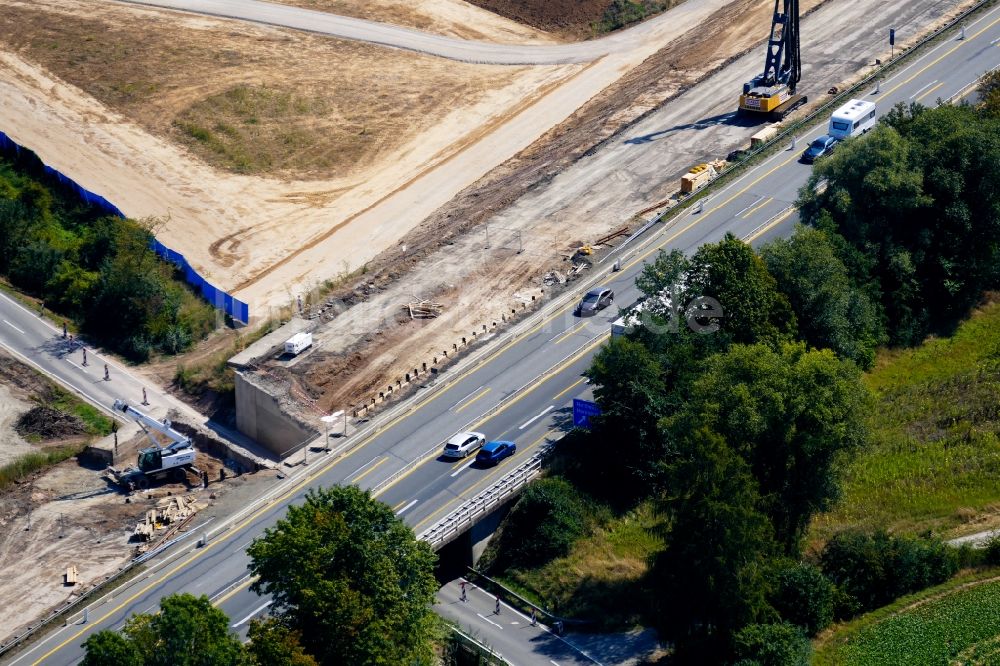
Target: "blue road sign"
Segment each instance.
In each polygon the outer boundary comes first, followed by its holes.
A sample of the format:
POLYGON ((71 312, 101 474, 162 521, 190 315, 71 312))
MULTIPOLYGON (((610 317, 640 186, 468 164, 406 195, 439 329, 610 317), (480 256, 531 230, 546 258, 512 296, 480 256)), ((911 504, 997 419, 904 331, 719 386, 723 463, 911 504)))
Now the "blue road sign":
POLYGON ((594 402, 578 399, 573 399, 573 417, 574 427, 590 428, 590 418, 599 415, 601 412, 599 405, 594 402))

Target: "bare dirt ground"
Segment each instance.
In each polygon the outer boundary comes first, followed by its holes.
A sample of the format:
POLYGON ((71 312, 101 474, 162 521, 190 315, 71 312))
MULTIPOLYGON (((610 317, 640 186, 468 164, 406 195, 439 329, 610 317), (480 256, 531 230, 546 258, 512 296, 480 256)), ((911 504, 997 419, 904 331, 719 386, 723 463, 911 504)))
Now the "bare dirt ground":
MULTIPOLYGON (((160 500, 173 494, 193 498, 203 506, 192 520, 192 525, 199 524, 209 516, 220 517, 242 508, 275 475, 270 470, 219 481, 220 461, 199 451, 196 460, 196 466, 209 472, 210 486, 202 491, 192 477, 185 483, 157 483, 146 493, 132 494, 127 503, 125 494, 102 478, 100 470, 80 464, 76 459, 67 460, 0 494, 0 570, 5 572, 0 581, 0 640, 15 633, 18 628, 43 616, 83 590, 100 583, 126 563, 139 544, 130 540, 136 524, 160 500), (65 586, 63 576, 69 565, 78 567, 80 584, 65 586)), ((132 450, 146 443, 144 437, 121 443, 124 449, 132 450)))
MULTIPOLYGON (((225 289, 252 283, 290 253, 357 221, 357 216, 426 171, 447 162, 494 127, 581 69, 581 65, 526 68, 463 64, 396 50, 248 24, 110 3, 58 0, 37 3, 3 0, 0 22, 5 51, 0 53, 0 127, 86 187, 108 198, 130 215, 170 217, 158 235, 165 244, 181 252, 207 278, 225 289), (268 177, 224 173, 213 165, 268 177)), ((244 295, 259 314, 268 305, 288 303, 300 284, 328 279, 385 249, 373 243, 368 229, 352 228, 350 237, 333 239, 319 271, 308 265, 290 282, 271 281, 244 295)), ((402 234, 416 221, 391 219, 402 234)))
POLYGON ((550 43, 558 40, 555 36, 545 32, 545 28, 535 23, 520 21, 504 12, 486 11, 493 9, 483 3, 485 9, 478 7, 476 2, 470 3, 459 0, 359 0, 280 0, 282 4, 287 4, 342 15, 395 24, 420 30, 464 39, 502 43, 550 43))
POLYGON ((30 409, 31 405, 16 392, 9 387, 0 384, 0 466, 10 463, 14 459, 33 450, 33 446, 21 437, 16 431, 14 427, 19 417, 30 409))
MULTIPOLYGON (((512 306, 519 307, 517 294, 542 287, 541 279, 549 270, 565 270, 571 250, 629 221, 635 212, 677 189, 677 179, 692 163, 722 156, 745 141, 755 128, 727 123, 736 97, 720 98, 718 90, 739 91, 739 82, 759 68, 755 46, 769 22, 770 3, 741 0, 719 11, 702 26, 650 58, 539 141, 470 187, 424 222, 404 240, 405 252, 396 251, 382 262, 388 269, 372 273, 352 288, 335 294, 332 312, 342 312, 317 334, 318 350, 285 375, 316 402, 320 412, 363 402, 474 330, 489 326, 512 306), (401 306, 422 297, 444 303, 444 315, 431 321, 411 322, 401 306), (750 49, 734 72, 727 68, 699 86, 693 84, 750 49), (692 109, 703 109, 705 120, 691 124, 692 109), (514 235, 519 232, 526 251, 516 255, 514 235), (484 251, 486 222, 491 227, 491 248, 484 251)), ((880 54, 881 35, 841 16, 845 3, 833 1, 812 22, 838 36, 814 52, 809 67, 809 94, 821 96, 830 84, 840 84, 880 54), (846 63, 840 56, 845 42, 859 45, 856 59, 846 63)), ((963 2, 942 6, 929 0, 897 11, 890 19, 907 27, 908 40, 942 20, 963 2)), ((803 3, 803 11, 816 10, 823 2, 816 0, 803 3)), ((872 16, 870 7, 856 6, 851 11, 872 16)))

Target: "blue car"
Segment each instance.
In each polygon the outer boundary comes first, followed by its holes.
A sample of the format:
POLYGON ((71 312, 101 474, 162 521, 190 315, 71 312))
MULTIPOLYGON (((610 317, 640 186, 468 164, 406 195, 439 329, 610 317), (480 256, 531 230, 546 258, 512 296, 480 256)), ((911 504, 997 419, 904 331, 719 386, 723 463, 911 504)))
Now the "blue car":
POLYGON ((505 458, 514 454, 516 450, 516 443, 508 441, 491 441, 482 446, 476 457, 476 461, 481 464, 488 465, 495 465, 505 458))

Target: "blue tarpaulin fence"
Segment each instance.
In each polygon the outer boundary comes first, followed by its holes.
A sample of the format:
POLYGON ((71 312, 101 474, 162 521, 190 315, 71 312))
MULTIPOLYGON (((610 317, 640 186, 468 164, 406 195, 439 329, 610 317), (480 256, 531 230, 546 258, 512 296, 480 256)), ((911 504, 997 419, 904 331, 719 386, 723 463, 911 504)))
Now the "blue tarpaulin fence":
MULTIPOLYGON (((182 254, 168 248, 155 238, 150 247, 159 257, 179 267, 183 271, 186 281, 198 290, 205 299, 214 306, 230 315, 234 319, 243 323, 249 323, 249 306, 226 292, 214 286, 197 273, 182 254)), ((43 173, 59 182, 62 186, 73 192, 84 201, 110 214, 125 218, 123 212, 103 197, 84 188, 70 178, 42 162, 32 150, 20 146, 0 130, 0 151, 14 155, 18 160, 36 168, 40 166, 43 173)))

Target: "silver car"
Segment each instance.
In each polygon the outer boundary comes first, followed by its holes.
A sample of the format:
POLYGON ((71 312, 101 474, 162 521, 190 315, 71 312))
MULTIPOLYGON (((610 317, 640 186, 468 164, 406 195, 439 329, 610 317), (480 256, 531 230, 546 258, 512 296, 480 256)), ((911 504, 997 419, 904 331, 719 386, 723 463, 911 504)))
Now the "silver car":
POLYGON ((447 458, 464 458, 480 449, 486 441, 485 435, 477 432, 463 432, 455 435, 445 443, 442 455, 447 458))

